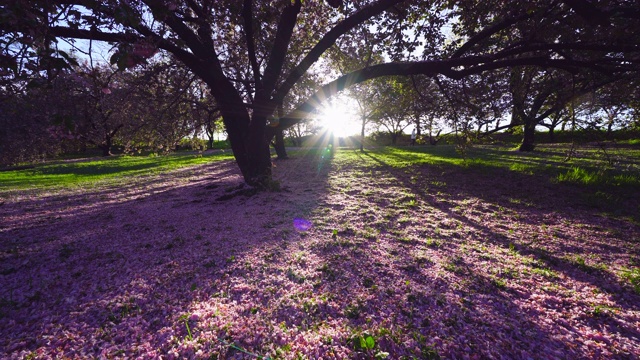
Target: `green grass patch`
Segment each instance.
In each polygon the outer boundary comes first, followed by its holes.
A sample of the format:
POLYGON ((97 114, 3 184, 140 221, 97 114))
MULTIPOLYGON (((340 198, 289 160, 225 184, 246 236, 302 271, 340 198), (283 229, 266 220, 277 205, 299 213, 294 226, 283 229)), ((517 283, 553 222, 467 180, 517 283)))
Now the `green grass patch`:
POLYGON ((631 269, 623 268, 621 272, 621 277, 626 280, 628 281, 628 282, 633 288, 636 293, 636 294, 640 294, 640 268, 635 268, 631 269))
MULTIPOLYGON (((421 170, 429 167, 437 180, 438 173, 453 171, 462 176, 470 178, 477 176, 494 176, 496 181, 507 176, 512 180, 517 179, 528 182, 547 183, 560 189, 560 185, 575 187, 582 191, 582 195, 574 199, 577 203, 596 209, 609 216, 622 217, 635 221, 639 221, 637 205, 633 205, 638 199, 640 194, 637 190, 640 186, 640 148, 633 146, 622 146, 605 148, 594 146, 573 146, 569 144, 544 144, 536 147, 536 152, 520 152, 505 146, 491 145, 479 145, 468 148, 463 157, 453 145, 424 146, 412 147, 384 147, 368 149, 364 152, 342 148, 335 152, 331 166, 339 172, 341 168, 363 168, 364 173, 386 168, 395 174, 401 174, 408 183, 416 184, 421 170)), ((430 190, 445 191, 448 184, 441 181, 431 179, 429 185, 430 190)), ((409 209, 418 203, 402 203, 409 209)))
POLYGON ((591 170, 578 167, 572 167, 571 169, 558 175, 556 181, 561 182, 590 186, 636 186, 640 185, 640 179, 637 174, 633 174, 615 173, 611 171, 599 170, 591 170))
MULTIPOLYGON (((495 169, 501 169, 527 176, 534 175, 546 175, 553 181, 581 185, 602 184, 618 186, 638 186, 640 177, 640 149, 633 147, 619 148, 604 150, 592 147, 572 148, 570 144, 562 144, 546 145, 538 145, 535 152, 520 152, 508 147, 491 145, 475 146, 467 149, 464 157, 456 150, 455 145, 422 146, 416 147, 383 147, 368 149, 363 153, 358 150, 341 148, 335 151, 332 161, 333 165, 339 167, 356 164, 365 167, 388 167, 407 170, 415 166, 433 165, 441 167, 452 166, 485 171, 495 169), (627 169, 623 171, 603 170, 611 167, 611 161, 626 165, 627 169)), ((311 148, 291 152, 295 156, 302 154, 311 154, 321 157, 323 148, 311 148)))
POLYGON ((570 164, 564 161, 566 155, 557 151, 547 151, 543 150, 529 153, 518 152, 506 147, 490 146, 481 146, 469 148, 464 156, 457 152, 454 145, 440 145, 436 146, 412 147, 385 147, 373 149, 367 149, 364 153, 352 150, 343 150, 336 153, 334 162, 341 165, 351 162, 356 162, 365 166, 388 166, 394 168, 407 168, 413 166, 433 165, 440 166, 453 166, 474 169, 504 169, 527 175, 543 172, 545 173, 556 172, 560 169, 570 169, 570 164))
POLYGON ((124 179, 132 176, 149 175, 177 169, 182 167, 198 165, 233 158, 229 151, 228 153, 206 154, 176 154, 164 156, 123 156, 111 157, 97 160, 70 162, 63 162, 39 165, 29 169, 6 171, 0 172, 0 191, 74 186, 79 185, 84 185, 101 181, 124 179))
POLYGON ((617 141, 618 144, 635 145, 640 145, 640 139, 629 139, 627 140, 621 140, 617 141))
POLYGON ((568 144, 552 146, 538 146, 534 152, 519 152, 505 147, 491 146, 479 146, 468 149, 465 157, 458 153, 453 145, 414 147, 385 147, 367 150, 363 152, 351 150, 342 150, 337 152, 333 162, 339 166, 356 163, 362 166, 388 166, 392 168, 405 169, 415 166, 433 165, 442 167, 451 166, 487 171, 494 169, 503 169, 526 176, 537 175, 547 176, 552 182, 572 184, 581 186, 636 187, 640 185, 640 149, 631 148, 607 150, 606 155, 603 150, 595 148, 586 148, 572 149, 568 144), (625 164, 625 167, 610 165, 614 158, 616 164, 625 164))

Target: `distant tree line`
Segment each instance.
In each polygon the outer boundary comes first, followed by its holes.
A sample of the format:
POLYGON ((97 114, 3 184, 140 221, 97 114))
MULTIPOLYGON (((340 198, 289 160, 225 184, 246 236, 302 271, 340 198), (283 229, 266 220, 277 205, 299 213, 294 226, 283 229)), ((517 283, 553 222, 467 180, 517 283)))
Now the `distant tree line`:
POLYGON ((131 69, 123 69, 103 63, 92 65, 87 61, 74 60, 73 65, 60 69, 58 74, 49 81, 42 79, 13 85, 13 94, 5 91, 0 102, 0 163, 5 165, 32 161, 71 152, 81 152, 89 148, 99 149, 101 155, 110 156, 115 147, 125 153, 139 153, 143 151, 160 152, 170 151, 190 140, 195 148, 202 147, 201 137, 208 137, 208 147, 212 147, 214 134, 222 129, 220 116, 206 88, 197 78, 177 62, 156 62, 131 69))
POLYGON ((366 124, 367 133, 376 133, 388 139, 388 144, 395 145, 399 136, 416 128, 420 141, 434 145, 445 135, 453 136, 460 141, 482 141, 503 132, 520 135, 520 151, 532 151, 536 144, 536 130, 548 132, 548 141, 553 142, 557 131, 590 133, 599 139, 610 139, 614 130, 640 131, 640 79, 633 77, 600 76, 589 72, 572 74, 551 70, 542 70, 532 67, 515 67, 510 69, 456 80, 420 76, 410 77, 397 77, 383 81, 378 79, 356 86, 350 90, 351 96, 357 100, 364 130, 366 124))

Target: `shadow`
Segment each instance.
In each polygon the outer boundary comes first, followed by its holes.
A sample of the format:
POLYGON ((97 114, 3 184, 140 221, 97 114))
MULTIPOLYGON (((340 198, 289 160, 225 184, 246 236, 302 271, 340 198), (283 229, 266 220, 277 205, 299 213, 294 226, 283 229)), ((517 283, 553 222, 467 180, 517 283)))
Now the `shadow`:
MULTIPOLYGON (((541 187, 551 187, 559 189, 553 196, 563 199, 576 208, 595 209, 607 216, 631 219, 640 225, 640 193, 635 191, 636 182, 631 180, 633 173, 613 169, 604 171, 597 162, 588 160, 566 161, 547 149, 542 152, 525 153, 511 150, 498 150, 486 146, 469 149, 465 158, 455 152, 453 147, 444 146, 439 149, 431 148, 410 148, 398 153, 392 149, 381 152, 388 158, 405 165, 410 164, 456 165, 461 167, 460 171, 469 173, 469 179, 474 179, 475 173, 480 174, 484 171, 497 171, 498 176, 508 179, 512 177, 526 179, 537 182, 532 186, 520 181, 515 184, 518 188, 513 191, 509 189, 503 189, 514 197, 532 197, 536 203, 541 204, 537 194, 541 187), (558 176, 569 173, 577 167, 584 169, 598 178, 593 184, 586 185, 579 182, 559 181, 558 176), (623 176, 627 178, 616 179, 616 176, 623 176)), ((635 158, 628 154, 623 162, 630 162, 635 158)), ((499 181, 495 186, 502 186, 499 181)), ((636 161, 630 164, 638 165, 636 161)), ((553 198, 549 203, 554 203, 553 198)))
MULTIPOLYGON (((391 176, 396 186, 403 188, 423 204, 422 211, 441 214, 437 225, 427 225, 417 232, 423 243, 441 242, 448 253, 459 253, 461 249, 481 249, 469 263, 486 262, 483 258, 486 247, 492 247, 498 252, 511 251, 514 257, 526 258, 530 266, 529 273, 542 274, 548 269, 559 274, 556 280, 588 287, 595 293, 605 294, 613 303, 606 306, 626 312, 638 310, 638 297, 619 276, 619 270, 634 263, 640 253, 637 242, 639 230, 637 226, 622 219, 607 219, 581 207, 575 198, 576 192, 569 187, 552 184, 543 176, 529 175, 498 168, 466 167, 443 165, 396 167, 389 165, 384 159, 399 156, 395 154, 378 155, 368 151, 363 161, 374 161, 391 176), (495 226, 489 224, 503 222, 507 224, 495 226)), ((640 333, 628 320, 611 316, 595 319, 585 311, 582 321, 625 333, 626 339, 638 339, 640 333)), ((470 274, 480 274, 483 269, 477 268, 465 274, 467 279, 470 274)), ((422 218, 422 214, 411 211, 409 218, 422 218)), ((598 306, 581 301, 579 306, 586 308, 598 306)), ((562 295, 562 291, 551 291, 555 296, 562 295)), ((493 279, 494 283, 501 285, 501 279, 493 279)), ((497 269, 505 268, 502 264, 496 264, 497 269)), ((381 205, 388 206, 389 202, 382 201, 381 205)))
POLYGON ((638 253, 630 239, 638 239, 639 228, 622 220, 604 218, 574 206, 570 194, 560 194, 541 177, 500 169, 452 165, 442 153, 442 163, 413 165, 398 154, 392 165, 386 152, 326 152, 327 143, 291 154, 291 159, 274 164, 274 179, 281 182, 282 192, 264 192, 223 202, 214 200, 243 181, 234 163, 222 162, 142 178, 114 187, 15 197, 0 207, 0 357, 37 357, 256 358, 248 353, 279 358, 306 358, 371 359, 379 351, 390 353, 388 358, 549 358, 632 358, 640 343, 636 326, 639 296, 612 273, 638 253), (359 340, 371 336, 376 342, 371 349, 362 347, 359 340), (310 222, 310 229, 295 226, 295 218, 310 222))
MULTIPOLYGON (((551 239, 545 240, 554 240, 554 250, 562 254, 587 253, 604 253, 618 256, 628 253, 625 244, 634 243, 634 237, 626 238, 617 234, 617 244, 612 244, 613 237, 605 233, 602 238, 590 239, 590 243, 568 241, 574 236, 566 231, 576 226, 593 228, 599 231, 607 230, 605 224, 614 229, 629 227, 638 228, 624 219, 604 219, 594 213, 579 200, 579 195, 582 190, 572 186, 551 183, 546 175, 526 174, 501 168, 440 166, 428 168, 398 169, 388 166, 381 158, 369 152, 366 156, 390 171, 395 179, 430 205, 445 213, 448 218, 456 220, 471 227, 485 238, 504 247, 517 242, 525 249, 535 249, 543 239, 537 239, 535 233, 496 232, 480 221, 472 221, 470 217, 461 215, 465 212, 460 204, 469 199, 480 200, 487 205, 483 210, 490 210, 493 216, 505 217, 514 222, 532 226, 542 225, 551 239), (568 229, 552 231, 547 228, 552 225, 550 217, 555 218, 553 222, 568 225, 568 229), (431 190, 437 190, 436 197, 428 193, 431 190)), ((555 259, 554 264, 568 261, 555 259)), ((611 281, 615 283, 620 279, 612 277, 611 281)))
MULTIPOLYGON (((293 217, 302 217, 322 191, 325 169, 305 178, 305 186, 314 185, 310 192, 299 188, 303 183, 287 182, 287 190, 279 193, 260 193, 251 197, 240 197, 228 202, 217 202, 216 198, 243 182, 234 162, 224 161, 134 179, 122 185, 96 187, 82 191, 64 190, 8 199, 1 207, 0 246, 0 357, 25 356, 129 357, 135 354, 167 354, 176 341, 187 336, 185 324, 179 317, 194 310, 193 303, 211 297, 228 295, 231 289, 220 283, 244 265, 244 257, 293 235, 293 217), (289 201, 290 197, 305 192, 305 203, 289 201)), ((300 166, 300 160, 290 161, 292 167, 300 166)), ((210 345, 226 349, 220 341, 210 345)))

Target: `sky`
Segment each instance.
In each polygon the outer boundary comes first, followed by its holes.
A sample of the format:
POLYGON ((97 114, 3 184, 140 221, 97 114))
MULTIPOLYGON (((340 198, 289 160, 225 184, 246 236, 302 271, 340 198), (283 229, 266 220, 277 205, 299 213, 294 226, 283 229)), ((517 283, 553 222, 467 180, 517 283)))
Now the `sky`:
POLYGON ((319 115, 318 118, 323 127, 331 131, 338 137, 345 137, 355 135, 359 135, 361 131, 361 124, 359 120, 358 109, 357 103, 346 95, 334 97, 326 102, 319 115))

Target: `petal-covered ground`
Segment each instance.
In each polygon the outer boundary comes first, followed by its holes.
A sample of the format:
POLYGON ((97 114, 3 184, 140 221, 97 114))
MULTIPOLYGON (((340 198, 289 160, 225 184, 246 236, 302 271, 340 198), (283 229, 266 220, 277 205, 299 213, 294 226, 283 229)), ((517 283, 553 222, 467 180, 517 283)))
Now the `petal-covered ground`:
POLYGON ((0 359, 34 358, 134 358, 307 359, 387 358, 526 359, 636 359, 640 353, 640 296, 632 286, 640 264, 640 227, 628 219, 600 216, 594 209, 581 205, 577 188, 550 183, 547 178, 504 170, 432 165, 393 167, 374 154, 341 158, 339 154, 332 160, 303 156, 277 162, 274 170, 283 190, 217 200, 242 182, 235 163, 224 161, 152 176, 132 178, 126 185, 85 187, 47 192, 13 192, 0 207, 0 359))

